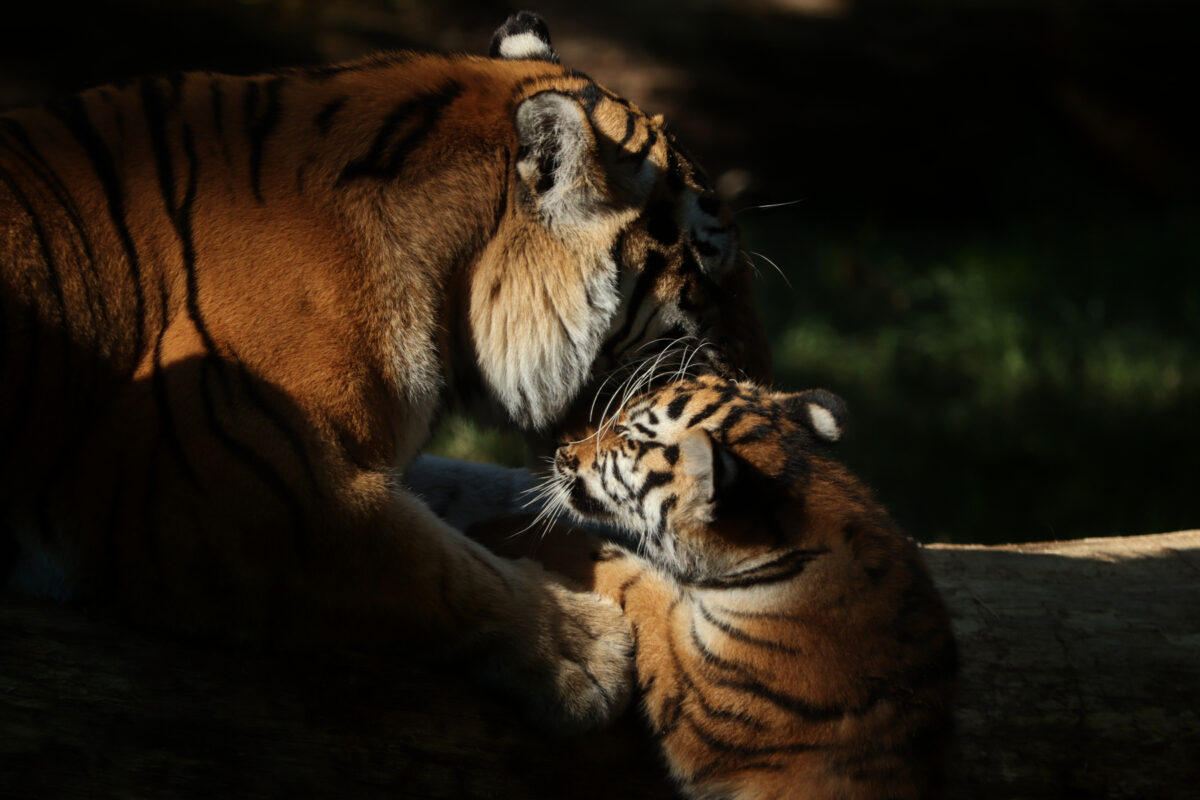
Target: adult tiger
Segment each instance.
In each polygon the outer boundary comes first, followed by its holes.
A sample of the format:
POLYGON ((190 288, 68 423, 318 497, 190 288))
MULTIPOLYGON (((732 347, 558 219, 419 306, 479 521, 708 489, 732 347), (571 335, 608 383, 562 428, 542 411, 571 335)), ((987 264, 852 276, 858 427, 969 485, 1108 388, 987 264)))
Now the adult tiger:
POLYGON ((528 545, 510 534, 528 525, 512 518, 478 522, 469 530, 503 552, 526 552, 620 603, 633 627, 643 709, 662 746, 671 770, 689 798, 740 800, 808 799, 919 800, 941 796, 948 751, 957 656, 947 613, 912 541, 904 536, 863 486, 828 454, 824 445, 841 437, 845 406, 829 392, 776 393, 710 375, 673 383, 634 399, 593 436, 558 448, 554 475, 545 482, 546 512, 568 509, 599 532, 598 538, 550 535, 528 545))
POLYGON ((611 716, 628 697, 628 633, 616 607, 561 587, 533 565, 505 562, 453 531, 396 481, 450 400, 531 431, 550 431, 594 377, 654 355, 660 340, 702 338, 713 368, 761 370, 763 352, 734 229, 696 166, 679 150, 661 121, 558 63, 540 18, 517 14, 496 33, 492 58, 397 53, 337 66, 250 77, 183 74, 97 88, 38 109, 13 111, 0 118, 0 545, 16 552, 13 586, 66 597, 112 597, 143 622, 298 645, 342 643, 430 651, 469 663, 476 674, 518 696, 530 718, 569 729, 611 716))

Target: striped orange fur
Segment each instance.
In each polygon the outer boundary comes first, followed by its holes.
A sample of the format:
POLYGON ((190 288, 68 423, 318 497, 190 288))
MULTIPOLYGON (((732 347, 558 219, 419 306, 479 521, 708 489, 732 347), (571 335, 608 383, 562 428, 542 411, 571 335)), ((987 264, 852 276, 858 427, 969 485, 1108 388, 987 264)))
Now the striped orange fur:
POLYGON ((633 401, 593 436, 558 449, 550 505, 566 507, 600 533, 598 538, 548 536, 539 546, 539 558, 620 604, 633 627, 642 706, 679 783, 691 798, 902 800, 939 797, 948 753, 957 655, 947 614, 914 543, 902 534, 866 488, 828 454, 825 445, 841 436, 844 415, 842 401, 823 390, 786 394, 710 376, 676 382, 633 401))
POLYGON ((710 369, 763 372, 766 352, 748 297, 748 269, 728 213, 720 208, 703 173, 676 145, 661 120, 558 63, 540 19, 517 14, 497 34, 492 58, 399 53, 339 65, 247 77, 192 73, 140 79, 0 115, 0 557, 12 587, 62 597, 116 600, 129 615, 148 623, 294 645, 353 644, 451 657, 518 698, 531 719, 567 728, 593 724, 616 712, 628 695, 628 638, 614 606, 564 588, 536 567, 499 559, 441 522, 396 478, 424 444, 436 415, 450 403, 510 426, 547 436, 607 373, 657 356, 666 340, 703 340, 710 369))

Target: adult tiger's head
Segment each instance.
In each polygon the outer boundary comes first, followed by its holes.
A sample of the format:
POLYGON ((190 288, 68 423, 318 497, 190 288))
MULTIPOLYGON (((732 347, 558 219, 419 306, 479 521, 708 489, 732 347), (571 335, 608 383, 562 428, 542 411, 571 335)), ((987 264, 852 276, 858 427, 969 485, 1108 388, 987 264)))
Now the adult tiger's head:
POLYGON ((765 338, 751 304, 750 267, 728 210, 721 205, 703 171, 679 147, 660 116, 652 116, 580 74, 559 66, 543 22, 534 15, 518 14, 496 33, 491 55, 542 64, 518 83, 511 99, 512 138, 507 205, 494 234, 474 266, 469 283, 470 330, 483 382, 512 419, 528 428, 543 429, 557 420, 592 378, 600 379, 625 366, 644 363, 669 349, 678 357, 691 353, 694 365, 729 375, 765 376, 769 366, 765 338))
POLYGON ((605 537, 629 537, 620 542, 683 582, 715 585, 732 580, 760 563, 773 564, 773 555, 840 530, 837 522, 855 513, 877 514, 865 490, 821 451, 841 437, 845 420, 844 402, 824 389, 781 394, 714 376, 704 376, 667 385, 635 400, 589 438, 561 446, 555 457, 555 473, 549 483, 552 507, 567 506, 578 518, 612 524, 605 537))

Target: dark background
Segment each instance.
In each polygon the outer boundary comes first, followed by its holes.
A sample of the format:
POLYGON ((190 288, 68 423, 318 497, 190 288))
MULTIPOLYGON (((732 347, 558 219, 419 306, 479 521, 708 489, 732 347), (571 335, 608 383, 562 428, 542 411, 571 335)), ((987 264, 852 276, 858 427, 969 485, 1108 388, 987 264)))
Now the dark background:
MULTIPOLYGON (((854 423, 842 455, 878 492, 905 527, 920 539, 991 542, 1139 533, 1200 526, 1200 135, 1194 116, 1198 7, 1186 2, 1075 0, 695 0, 679 3, 619 0, 587 9, 557 0, 533 7, 546 17, 563 60, 667 119, 714 176, 735 209, 760 270, 760 302, 772 336, 778 385, 790 388, 824 385, 848 398, 854 423)), ((361 0, 276 0, 77 3, 13 3, 0 27, 0 109, 140 73, 193 68, 245 72, 348 58, 380 48, 414 47, 483 53, 494 28, 516 7, 492 3, 361 0)), ((451 455, 520 461, 517 440, 451 419, 434 446, 451 455)))

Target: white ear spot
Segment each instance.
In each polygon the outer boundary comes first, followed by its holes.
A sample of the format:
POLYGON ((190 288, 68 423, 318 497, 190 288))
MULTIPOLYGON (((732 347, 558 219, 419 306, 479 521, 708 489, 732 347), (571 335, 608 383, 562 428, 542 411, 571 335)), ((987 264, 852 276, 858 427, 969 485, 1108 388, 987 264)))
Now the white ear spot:
POLYGON ((841 438, 842 431, 834 415, 827 409, 816 403, 809 402, 806 406, 813 429, 820 437, 829 442, 834 442, 841 438))
POLYGON ((502 58, 512 60, 528 59, 551 60, 556 56, 549 45, 533 32, 527 32, 505 37, 499 42, 499 54, 502 58))

